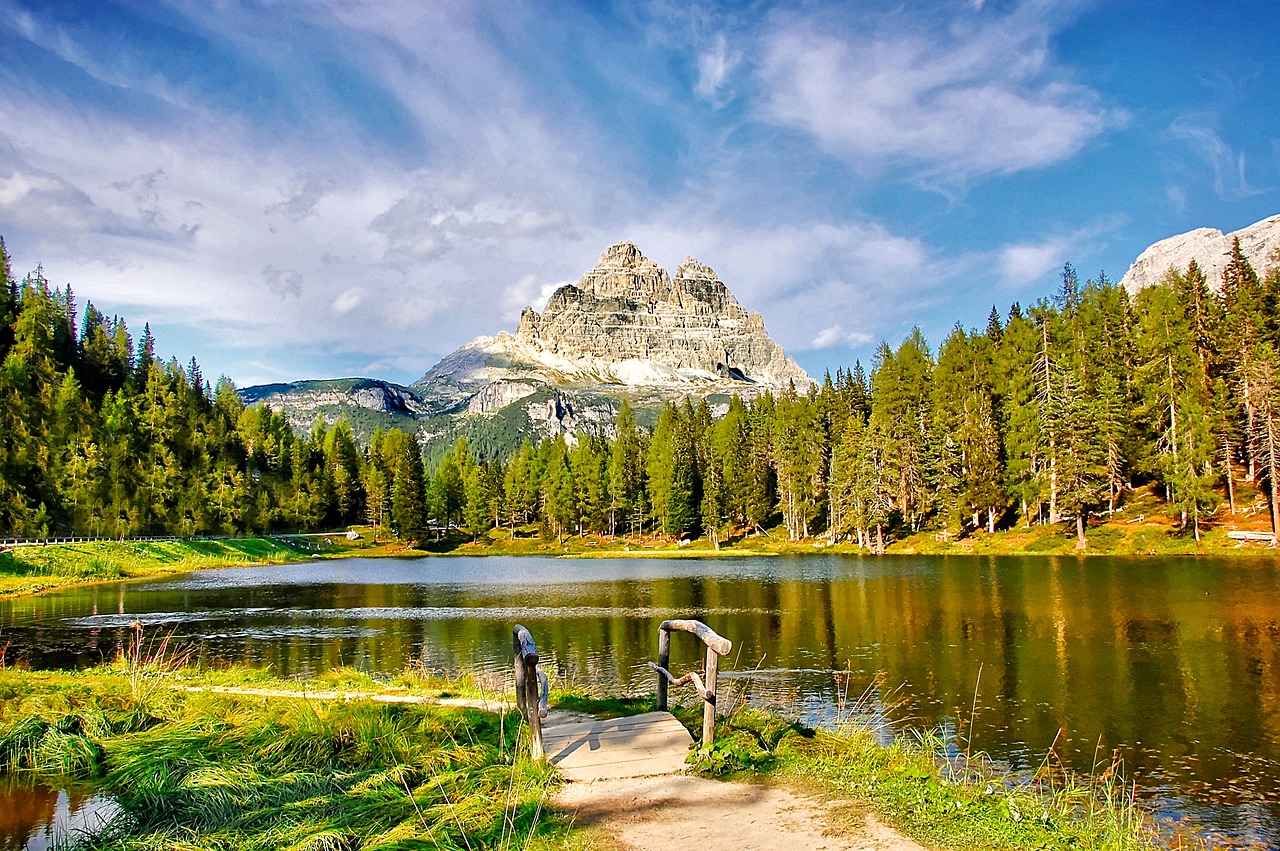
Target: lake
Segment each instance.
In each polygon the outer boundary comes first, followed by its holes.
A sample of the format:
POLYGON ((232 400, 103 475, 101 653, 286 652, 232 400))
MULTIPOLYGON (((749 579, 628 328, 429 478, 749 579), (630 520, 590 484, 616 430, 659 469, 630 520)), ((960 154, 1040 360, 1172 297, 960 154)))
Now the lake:
MULTIPOLYGON (((856 557, 817 555, 777 558, 563 560, 539 557, 353 559, 194 573, 160 580, 108 583, 0 603, 0 636, 12 642, 7 658, 39 667, 87 666, 115 657, 134 620, 197 647, 202 657, 265 666, 282 675, 310 675, 341 664, 391 673, 414 661, 435 669, 509 670, 511 624, 528 625, 551 669, 560 679, 618 690, 653 691, 654 676, 643 665, 656 654, 657 625, 666 618, 696 616, 735 643, 720 667, 726 684, 756 702, 787 708, 815 723, 834 719, 840 702, 870 689, 864 708, 899 727, 939 728, 963 750, 981 751, 1017 770, 1035 770, 1052 747, 1063 763, 1086 774, 1120 755, 1125 773, 1164 816, 1191 821, 1225 840, 1280 846, 1280 560, 1266 558, 856 557)), ((701 649, 695 638, 675 635, 672 664, 677 675, 688 669, 701 649)))

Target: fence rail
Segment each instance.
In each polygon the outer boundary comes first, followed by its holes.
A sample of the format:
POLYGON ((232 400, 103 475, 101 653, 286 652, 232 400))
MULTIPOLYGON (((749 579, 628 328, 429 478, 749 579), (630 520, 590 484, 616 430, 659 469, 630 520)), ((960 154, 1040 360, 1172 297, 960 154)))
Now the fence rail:
POLYGON ((112 542, 155 542, 185 540, 212 540, 214 537, 182 538, 175 536, 154 536, 125 538, 82 536, 66 536, 68 537, 30 538, 0 538, 0 547, 19 547, 46 546, 81 543, 112 542))
POLYGON ((0 537, 0 548, 27 547, 38 547, 69 544, 106 542, 113 543, 137 543, 183 541, 227 541, 257 539, 276 539, 338 537, 346 535, 346 530, 339 531, 306 533, 273 533, 257 535, 232 536, 228 535, 208 535, 186 536, 166 535, 131 537, 77 536, 60 536, 40 538, 10 538, 0 537))
POLYGON ((732 648, 732 642, 718 634, 707 625, 697 620, 668 620, 659 625, 659 647, 657 664, 651 662, 647 664, 658 673, 657 700, 657 709, 665 712, 668 708, 668 685, 678 686, 691 683, 704 702, 702 738, 703 747, 713 744, 716 707, 716 695, 719 657, 728 654, 732 648), (700 639, 706 647, 704 676, 706 681, 695 671, 678 678, 670 673, 670 635, 672 631, 688 632, 700 639))

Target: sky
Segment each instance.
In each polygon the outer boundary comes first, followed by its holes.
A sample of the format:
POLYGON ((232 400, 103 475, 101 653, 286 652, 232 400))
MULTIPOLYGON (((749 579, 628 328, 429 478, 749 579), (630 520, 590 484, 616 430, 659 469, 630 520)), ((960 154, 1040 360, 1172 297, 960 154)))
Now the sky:
POLYGON ((1064 263, 1118 280, 1147 244, 1201 226, 1230 232, 1280 212, 1280 9, 1271 2, 1196 3, 1125 0, 767 3, 362 0, 142 2, 0 0, 0 228, 19 278, 40 264, 49 280, 139 330, 149 321, 161 354, 198 358, 206 375, 226 374, 239 385, 362 375, 408 383, 474 336, 514 329, 523 306, 541 308, 554 288, 577 280, 610 244, 626 239, 672 272, 687 254, 711 265, 747 309, 762 312, 771 336, 813 375, 870 359, 881 339, 895 345, 918 325, 935 347, 956 323, 983 328, 992 305, 1029 304, 1055 290, 1064 263))

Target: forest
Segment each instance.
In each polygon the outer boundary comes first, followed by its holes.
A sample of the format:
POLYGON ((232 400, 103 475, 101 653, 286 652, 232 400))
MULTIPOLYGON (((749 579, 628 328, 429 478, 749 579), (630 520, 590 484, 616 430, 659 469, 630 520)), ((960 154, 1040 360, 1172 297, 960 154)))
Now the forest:
POLYGON ((106 317, 89 302, 80 311, 71 287, 52 288, 39 267, 18 282, 0 240, 0 536, 242 535, 374 525, 408 540, 459 533, 478 538, 493 528, 536 529, 545 536, 610 535, 722 538, 765 531, 798 540, 823 536, 881 552, 892 537, 930 528, 947 537, 1034 523, 1073 524, 1082 545, 1091 519, 1114 512, 1137 485, 1154 485, 1194 537, 1225 501, 1235 511, 1235 482, 1250 481, 1268 498, 1273 532, 1280 523, 1280 257, 1260 276, 1236 243, 1216 288, 1194 262, 1133 297, 1103 274, 1082 283, 1069 264, 1053 297, 991 313, 985 329, 954 327, 934 352, 917 328, 897 348, 881 343, 867 374, 860 362, 802 391, 792 387, 713 410, 704 400, 667 404, 651 432, 640 428, 625 401, 608 431, 526 442, 508 458, 478 458, 462 440, 428 471, 415 433, 381 430, 360 447, 348 423, 316 421, 308 433, 295 433, 282 414, 243 403, 230 379, 206 381, 196 360, 158 359, 148 325, 135 341, 122 317, 106 317))

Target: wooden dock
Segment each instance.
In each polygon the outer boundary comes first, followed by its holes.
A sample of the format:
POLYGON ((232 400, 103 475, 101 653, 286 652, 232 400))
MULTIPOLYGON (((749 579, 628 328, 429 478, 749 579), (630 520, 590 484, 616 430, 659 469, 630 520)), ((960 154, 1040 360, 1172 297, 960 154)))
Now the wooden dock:
POLYGON ((684 771, 686 758, 693 740, 687 729, 668 712, 652 712, 624 718, 586 721, 552 715, 544 722, 543 741, 547 758, 571 781, 588 781, 671 774, 684 771))

